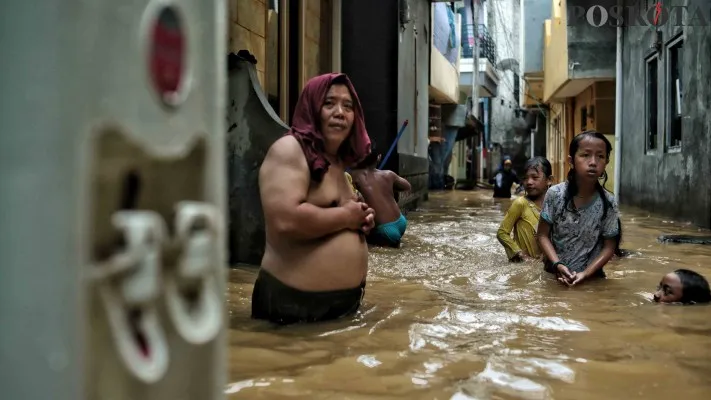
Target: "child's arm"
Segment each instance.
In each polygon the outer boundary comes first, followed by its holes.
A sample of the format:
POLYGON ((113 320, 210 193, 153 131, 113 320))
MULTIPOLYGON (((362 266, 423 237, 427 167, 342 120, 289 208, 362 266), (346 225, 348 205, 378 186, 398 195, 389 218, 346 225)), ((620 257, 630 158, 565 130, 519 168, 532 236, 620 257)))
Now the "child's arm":
POLYGON ((577 274, 575 280, 571 283, 575 285, 592 276, 599 270, 605 266, 613 256, 618 244, 617 239, 620 229, 620 220, 618 207, 613 198, 608 198, 611 205, 602 223, 602 229, 601 234, 604 240, 603 248, 598 256, 587 266, 585 270, 577 274))
POLYGON ((513 261, 518 255, 518 259, 522 256, 520 247, 518 245, 511 237, 511 232, 515 224, 521 216, 522 212, 521 202, 515 201, 508 210, 497 232, 497 239, 505 249, 509 261, 513 261))
POLYGON ((559 258, 555 249, 550 239, 550 224, 542 216, 539 222, 537 232, 537 241, 540 249, 547 259, 554 265, 556 270, 563 278, 559 277, 559 281, 568 284, 574 280, 575 276, 559 258))
POLYGON ((545 219, 541 218, 539 222, 536 235, 538 244, 541 251, 545 256, 551 263, 555 263, 560 261, 558 256, 552 243, 550 239, 550 225, 545 219))
POLYGON ((559 188, 552 188, 547 191, 545 196, 537 230, 537 241, 540 249, 549 262, 553 264, 561 282, 568 284, 573 280, 575 276, 558 256, 554 246, 550 238, 551 227, 554 223, 554 218, 556 211, 560 206, 556 206, 556 199, 564 195, 559 188))
POLYGON ((399 191, 410 191, 411 189, 411 184, 405 179, 401 177, 394 172, 391 171, 392 174, 394 179, 394 188, 399 191))

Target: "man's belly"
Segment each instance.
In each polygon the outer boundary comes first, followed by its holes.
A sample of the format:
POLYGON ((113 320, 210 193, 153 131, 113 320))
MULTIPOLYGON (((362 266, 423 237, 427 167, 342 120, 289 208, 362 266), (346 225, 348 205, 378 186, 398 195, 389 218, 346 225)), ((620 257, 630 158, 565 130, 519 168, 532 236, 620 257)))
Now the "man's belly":
POLYGON ((368 248, 363 236, 353 231, 344 231, 327 238, 312 242, 294 242, 268 243, 262 263, 262 267, 269 272, 283 283, 296 289, 307 291, 326 291, 352 288, 360 285, 367 275, 368 257, 368 248))

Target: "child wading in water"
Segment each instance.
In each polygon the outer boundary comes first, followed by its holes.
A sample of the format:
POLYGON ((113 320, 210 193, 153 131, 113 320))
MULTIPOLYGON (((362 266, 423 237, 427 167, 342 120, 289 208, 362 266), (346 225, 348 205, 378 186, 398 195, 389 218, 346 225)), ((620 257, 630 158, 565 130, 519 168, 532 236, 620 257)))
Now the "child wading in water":
POLYGON ((711 302, 711 292, 708 281, 701 275, 694 271, 686 269, 679 269, 666 275, 662 278, 654 295, 654 301, 662 303, 699 304, 711 302))
POLYGON ((605 190, 598 180, 602 177, 607 182, 607 175, 605 171, 612 148, 611 144, 603 134, 595 131, 586 131, 575 137, 570 144, 568 160, 571 166, 566 182, 551 187, 546 194, 538 228, 538 239, 539 247, 546 257, 545 266, 546 271, 557 275, 558 280, 570 286, 576 285, 591 277, 604 277, 603 268, 612 257, 617 246, 619 211, 613 195, 605 190))
POLYGON ((525 177, 523 183, 526 189, 526 196, 517 198, 510 206, 498 230, 497 237, 506 250, 507 256, 510 261, 517 262, 539 258, 540 254, 539 247, 536 241, 536 231, 544 198, 552 181, 552 170, 550 162, 542 157, 534 157, 527 162, 524 168, 525 177), (512 229, 514 234, 513 240, 511 236, 512 229))
POLYGON ((350 172, 355 186, 360 192, 368 205, 375 210, 375 227, 366 238, 368 243, 381 246, 398 247, 407 227, 407 222, 395 200, 394 191, 408 191, 412 189, 409 182, 392 171, 376 169, 376 165, 380 162, 382 156, 373 149, 370 154, 354 169, 350 172))

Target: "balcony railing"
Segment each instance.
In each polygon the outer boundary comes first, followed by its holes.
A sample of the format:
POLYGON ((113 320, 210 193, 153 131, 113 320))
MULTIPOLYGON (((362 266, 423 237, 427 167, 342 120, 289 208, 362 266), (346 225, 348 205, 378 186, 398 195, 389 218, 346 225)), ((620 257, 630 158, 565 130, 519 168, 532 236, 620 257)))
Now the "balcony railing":
MULTIPOLYGON (((496 48, 495 43, 486 26, 479 24, 477 26, 477 36, 479 43, 479 57, 488 59, 492 65, 496 65, 496 48)), ((474 24, 468 24, 463 27, 462 38, 462 58, 473 58, 474 38, 474 24)))
POLYGON ((483 57, 488 59, 491 63, 491 64, 495 66, 497 62, 496 55, 496 45, 486 26, 482 24, 478 25, 479 49, 479 58, 483 57))

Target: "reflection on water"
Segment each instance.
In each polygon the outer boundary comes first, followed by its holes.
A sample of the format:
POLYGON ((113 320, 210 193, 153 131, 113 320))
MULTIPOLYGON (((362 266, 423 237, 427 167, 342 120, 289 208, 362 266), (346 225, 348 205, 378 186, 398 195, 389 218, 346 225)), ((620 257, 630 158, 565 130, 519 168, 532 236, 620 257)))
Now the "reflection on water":
POLYGON ((489 191, 436 194, 419 210, 407 216, 411 221, 401 249, 372 248, 368 286, 361 311, 349 320, 313 325, 276 328, 249 318, 251 290, 257 271, 248 268, 232 270, 229 292, 230 330, 230 383, 226 390, 228 398, 265 399, 292 398, 315 399, 369 399, 405 397, 409 399, 664 399, 707 400, 711 391, 711 308, 704 306, 681 307, 652 304, 651 293, 664 273, 684 266, 711 277, 711 246, 660 244, 655 239, 662 233, 704 234, 697 229, 623 207, 624 248, 634 251, 631 257, 613 261, 605 268, 609 279, 591 282, 574 289, 562 287, 535 264, 509 264, 495 234, 509 201, 492 201, 489 191))

